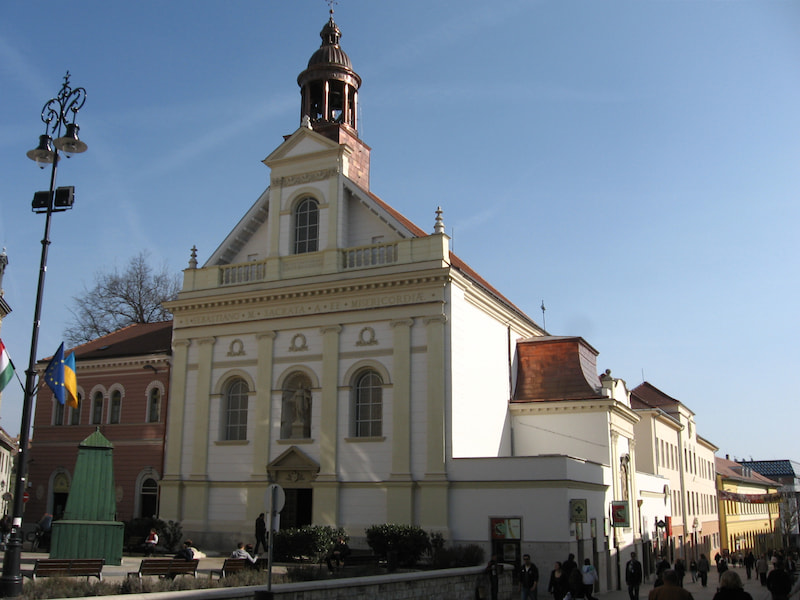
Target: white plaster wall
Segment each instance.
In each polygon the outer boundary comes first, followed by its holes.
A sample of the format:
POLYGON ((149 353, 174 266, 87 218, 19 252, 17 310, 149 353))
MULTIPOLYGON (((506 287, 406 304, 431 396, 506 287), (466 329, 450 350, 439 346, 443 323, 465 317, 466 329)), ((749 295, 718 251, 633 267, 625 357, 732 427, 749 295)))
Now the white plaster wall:
MULTIPOLYGON (((523 537, 525 541, 560 542, 570 540, 569 499, 586 499, 589 518, 596 518, 600 529, 611 496, 599 486, 608 485, 609 469, 597 464, 562 456, 520 457, 473 459, 455 459, 448 462, 448 472, 453 483, 451 490, 451 530, 455 540, 488 540, 488 517, 519 516, 523 518, 523 537), (571 482, 569 488, 563 484, 567 481, 571 482)), ((590 536, 588 522, 583 532, 585 539, 590 536)))
POLYGON ((344 246, 349 247, 372 245, 374 237, 381 236, 383 239, 375 243, 389 243, 398 239, 398 234, 390 229, 377 215, 366 207, 354 196, 349 196, 347 202, 347 229, 343 238, 344 246))
POLYGON ((655 532, 655 521, 671 514, 671 501, 669 495, 663 495, 664 486, 669 484, 669 480, 663 477, 647 473, 636 472, 636 483, 642 504, 640 509, 642 533, 643 539, 653 541, 655 532))
POLYGON ((209 503, 208 508, 211 519, 220 519, 226 521, 244 521, 249 519, 246 513, 247 501, 247 489, 243 487, 212 487, 209 491, 209 503))
POLYGON ((386 509, 386 491, 382 488, 364 488, 343 486, 340 493, 340 512, 342 517, 339 522, 348 523, 348 534, 358 537, 364 537, 364 528, 377 524, 383 524, 387 522, 386 509))
POLYGON ((608 465, 610 457, 609 426, 606 412, 597 412, 568 412, 552 414, 521 415, 514 418, 514 436, 515 454, 521 456, 533 456, 541 454, 564 454, 608 465))
POLYGON ((451 284, 451 346, 452 390, 451 437, 453 457, 468 457, 508 455, 510 451, 504 438, 507 428, 508 406, 509 397, 508 332, 506 326, 466 301, 462 290, 451 284))

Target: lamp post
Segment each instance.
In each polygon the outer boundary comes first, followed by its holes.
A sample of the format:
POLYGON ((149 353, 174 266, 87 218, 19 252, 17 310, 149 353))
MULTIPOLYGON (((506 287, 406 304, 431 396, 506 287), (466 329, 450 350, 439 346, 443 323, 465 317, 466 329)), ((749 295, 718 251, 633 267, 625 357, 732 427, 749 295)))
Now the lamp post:
POLYGON ((33 212, 46 214, 33 322, 29 362, 26 376, 13 502, 12 530, 5 551, 2 576, 0 580, 0 597, 14 597, 22 594, 22 577, 20 569, 22 544, 23 496, 27 483, 28 450, 33 400, 36 393, 36 366, 39 329, 48 252, 51 218, 53 213, 71 209, 75 190, 71 187, 55 188, 57 169, 61 151, 67 156, 83 152, 88 148, 78 137, 79 128, 75 120, 86 99, 86 91, 82 88, 71 89, 69 81, 70 75, 67 71, 59 95, 45 103, 40 117, 45 124, 45 133, 39 137, 39 146, 26 154, 43 169, 51 163, 50 187, 48 191, 35 193, 32 205, 33 212))

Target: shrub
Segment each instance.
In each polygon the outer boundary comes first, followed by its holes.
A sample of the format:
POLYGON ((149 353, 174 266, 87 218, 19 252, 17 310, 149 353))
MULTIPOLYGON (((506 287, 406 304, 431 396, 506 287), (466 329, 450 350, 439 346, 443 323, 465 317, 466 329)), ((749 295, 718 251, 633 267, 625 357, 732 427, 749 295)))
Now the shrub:
POLYGON ((306 527, 281 530, 273 533, 273 544, 274 560, 281 561, 296 561, 306 559, 316 563, 321 562, 332 548, 338 537, 348 538, 343 529, 326 526, 304 526, 306 527))
POLYGON ((183 534, 180 522, 169 520, 160 532, 160 544, 165 547, 165 549, 171 552, 177 548, 182 539, 183 534))
POLYGON ((389 524, 371 526, 365 530, 368 545, 375 554, 390 559, 389 552, 395 552, 398 563, 403 566, 410 567, 415 565, 424 553, 430 549, 430 542, 428 534, 418 526, 389 524))
POLYGON ((464 546, 460 545, 448 548, 444 547, 437 550, 433 555, 433 564, 434 568, 440 569, 460 567, 477 566, 484 562, 484 551, 480 546, 473 544, 464 546))

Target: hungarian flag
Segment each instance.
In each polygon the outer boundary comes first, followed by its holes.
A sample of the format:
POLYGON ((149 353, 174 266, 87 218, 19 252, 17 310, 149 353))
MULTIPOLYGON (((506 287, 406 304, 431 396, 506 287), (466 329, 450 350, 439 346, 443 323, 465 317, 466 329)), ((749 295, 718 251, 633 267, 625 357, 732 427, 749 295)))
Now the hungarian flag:
POLYGON ((2 340, 0 340, 0 393, 3 390, 12 378, 14 373, 14 367, 9 357, 2 340))

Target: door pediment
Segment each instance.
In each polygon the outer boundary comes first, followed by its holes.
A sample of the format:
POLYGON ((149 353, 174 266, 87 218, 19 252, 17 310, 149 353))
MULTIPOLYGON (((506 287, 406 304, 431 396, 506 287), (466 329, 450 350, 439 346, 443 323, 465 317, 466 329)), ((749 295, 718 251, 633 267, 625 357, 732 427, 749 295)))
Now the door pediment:
POLYGON ((309 486, 315 480, 320 468, 319 464, 296 446, 292 446, 267 465, 267 471, 272 481, 279 484, 294 487, 309 486))

